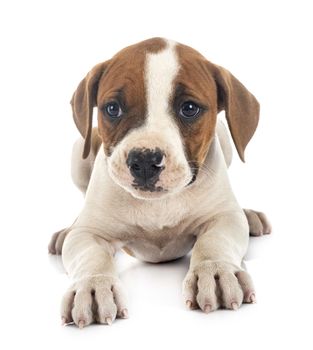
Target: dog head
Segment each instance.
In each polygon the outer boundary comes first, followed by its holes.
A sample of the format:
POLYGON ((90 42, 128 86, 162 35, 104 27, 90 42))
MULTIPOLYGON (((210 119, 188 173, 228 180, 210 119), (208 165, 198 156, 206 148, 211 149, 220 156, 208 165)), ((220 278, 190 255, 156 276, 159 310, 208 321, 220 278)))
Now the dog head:
POLYGON ((178 192, 195 181, 199 170, 203 164, 214 136, 217 114, 220 110, 225 110, 228 124, 232 137, 240 158, 244 161, 244 151, 257 126, 259 115, 259 104, 253 95, 233 76, 225 69, 209 62, 200 53, 189 47, 159 38, 154 38, 128 47, 119 52, 111 59, 94 67, 80 83, 72 98, 73 118, 85 142, 83 157, 87 157, 90 151, 93 107, 98 106, 98 127, 104 150, 107 156, 109 173, 113 180, 137 198, 151 199, 178 192))

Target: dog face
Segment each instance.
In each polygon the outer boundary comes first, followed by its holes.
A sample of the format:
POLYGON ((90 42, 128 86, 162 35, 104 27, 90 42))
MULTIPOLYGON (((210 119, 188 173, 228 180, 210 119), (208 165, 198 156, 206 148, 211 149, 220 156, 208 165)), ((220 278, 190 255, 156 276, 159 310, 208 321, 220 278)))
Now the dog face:
POLYGON ((73 115, 77 126, 85 140, 84 158, 89 155, 92 124, 92 108, 98 106, 98 128, 107 157, 109 174, 114 181, 137 198, 152 199, 178 192, 196 181, 197 175, 203 164, 214 135, 217 115, 220 110, 225 110, 228 123, 233 139, 240 157, 244 160, 244 149, 255 131, 258 120, 259 106, 256 100, 240 82, 224 69, 209 62, 198 52, 189 47, 159 38, 154 38, 126 48, 109 60, 94 67, 78 87, 72 99, 73 115))

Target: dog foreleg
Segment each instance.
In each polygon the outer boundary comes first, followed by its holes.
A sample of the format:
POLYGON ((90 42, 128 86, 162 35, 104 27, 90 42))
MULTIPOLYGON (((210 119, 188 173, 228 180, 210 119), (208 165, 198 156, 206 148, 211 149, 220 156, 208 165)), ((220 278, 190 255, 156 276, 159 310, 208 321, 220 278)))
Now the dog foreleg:
POLYGON ((128 312, 125 303, 125 298, 122 286, 117 274, 116 268, 114 262, 114 257, 115 249, 110 243, 98 235, 93 233, 88 232, 83 228, 73 228, 64 241, 62 255, 64 266, 69 276, 72 280, 72 284, 63 298, 61 309, 61 316, 63 323, 73 322, 81 328, 93 322, 105 324, 111 324, 117 316, 123 318, 127 318, 128 312))
POLYGON ((247 249, 249 236, 247 222, 243 212, 236 211, 219 215, 209 222, 207 230, 199 235, 193 249, 191 259, 189 270, 183 284, 183 293, 186 304, 189 308, 200 308, 207 313, 221 307, 235 310, 244 302, 251 303, 255 302, 255 291, 250 277, 246 271, 241 267, 242 261, 247 249))

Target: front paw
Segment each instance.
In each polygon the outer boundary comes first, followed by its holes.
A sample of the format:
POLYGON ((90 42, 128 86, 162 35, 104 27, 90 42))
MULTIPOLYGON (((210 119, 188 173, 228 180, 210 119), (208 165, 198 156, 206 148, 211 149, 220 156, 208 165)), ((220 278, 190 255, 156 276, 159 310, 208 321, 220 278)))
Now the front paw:
POLYGON ((120 281, 118 278, 109 276, 93 276, 76 281, 69 289, 63 297, 61 308, 62 324, 74 322, 80 329, 92 323, 106 324, 111 325, 116 317, 124 318, 128 318, 128 311, 125 304, 125 298, 122 286, 120 281))
POLYGON ((206 313, 213 311, 219 308, 223 308, 235 310, 239 308, 243 302, 250 303, 255 303, 255 293, 252 281, 248 273, 237 269, 234 265, 222 262, 216 262, 207 261, 203 262, 193 269, 189 271, 183 282, 183 294, 187 307, 191 309, 199 308, 206 313))

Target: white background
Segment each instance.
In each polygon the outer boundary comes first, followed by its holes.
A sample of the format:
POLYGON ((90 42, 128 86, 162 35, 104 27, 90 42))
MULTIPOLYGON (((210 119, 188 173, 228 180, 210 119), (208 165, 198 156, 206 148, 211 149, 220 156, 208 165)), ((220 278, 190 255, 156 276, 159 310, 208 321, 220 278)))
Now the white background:
POLYGON ((312 315, 313 309, 312 270, 312 161, 313 39, 313 11, 309 1, 136 1, 12 1, 0 3, 0 40, 1 196, 1 278, 0 282, 1 302, 0 349, 35 348, 55 349, 122 348, 151 349, 170 348, 247 349, 284 348, 312 349, 312 315), (273 235, 260 238, 253 238, 245 261, 256 285, 258 304, 244 306, 237 311, 218 311, 208 315, 185 309, 181 295, 181 283, 188 267, 188 257, 174 263, 155 265, 141 263, 122 254, 117 258, 121 276, 128 292, 130 319, 117 321, 111 326, 90 326, 81 331, 72 326, 61 327, 59 316, 60 300, 69 283, 59 259, 47 255, 47 244, 53 232, 71 223, 83 205, 83 198, 70 179, 70 149, 78 134, 71 117, 69 101, 78 83, 93 65, 106 59, 125 46, 153 36, 162 36, 182 42, 197 49, 211 60, 227 68, 257 96, 262 107, 259 127, 246 152, 246 164, 241 164, 236 155, 230 174, 235 193, 243 206, 265 211, 273 222, 273 235))

